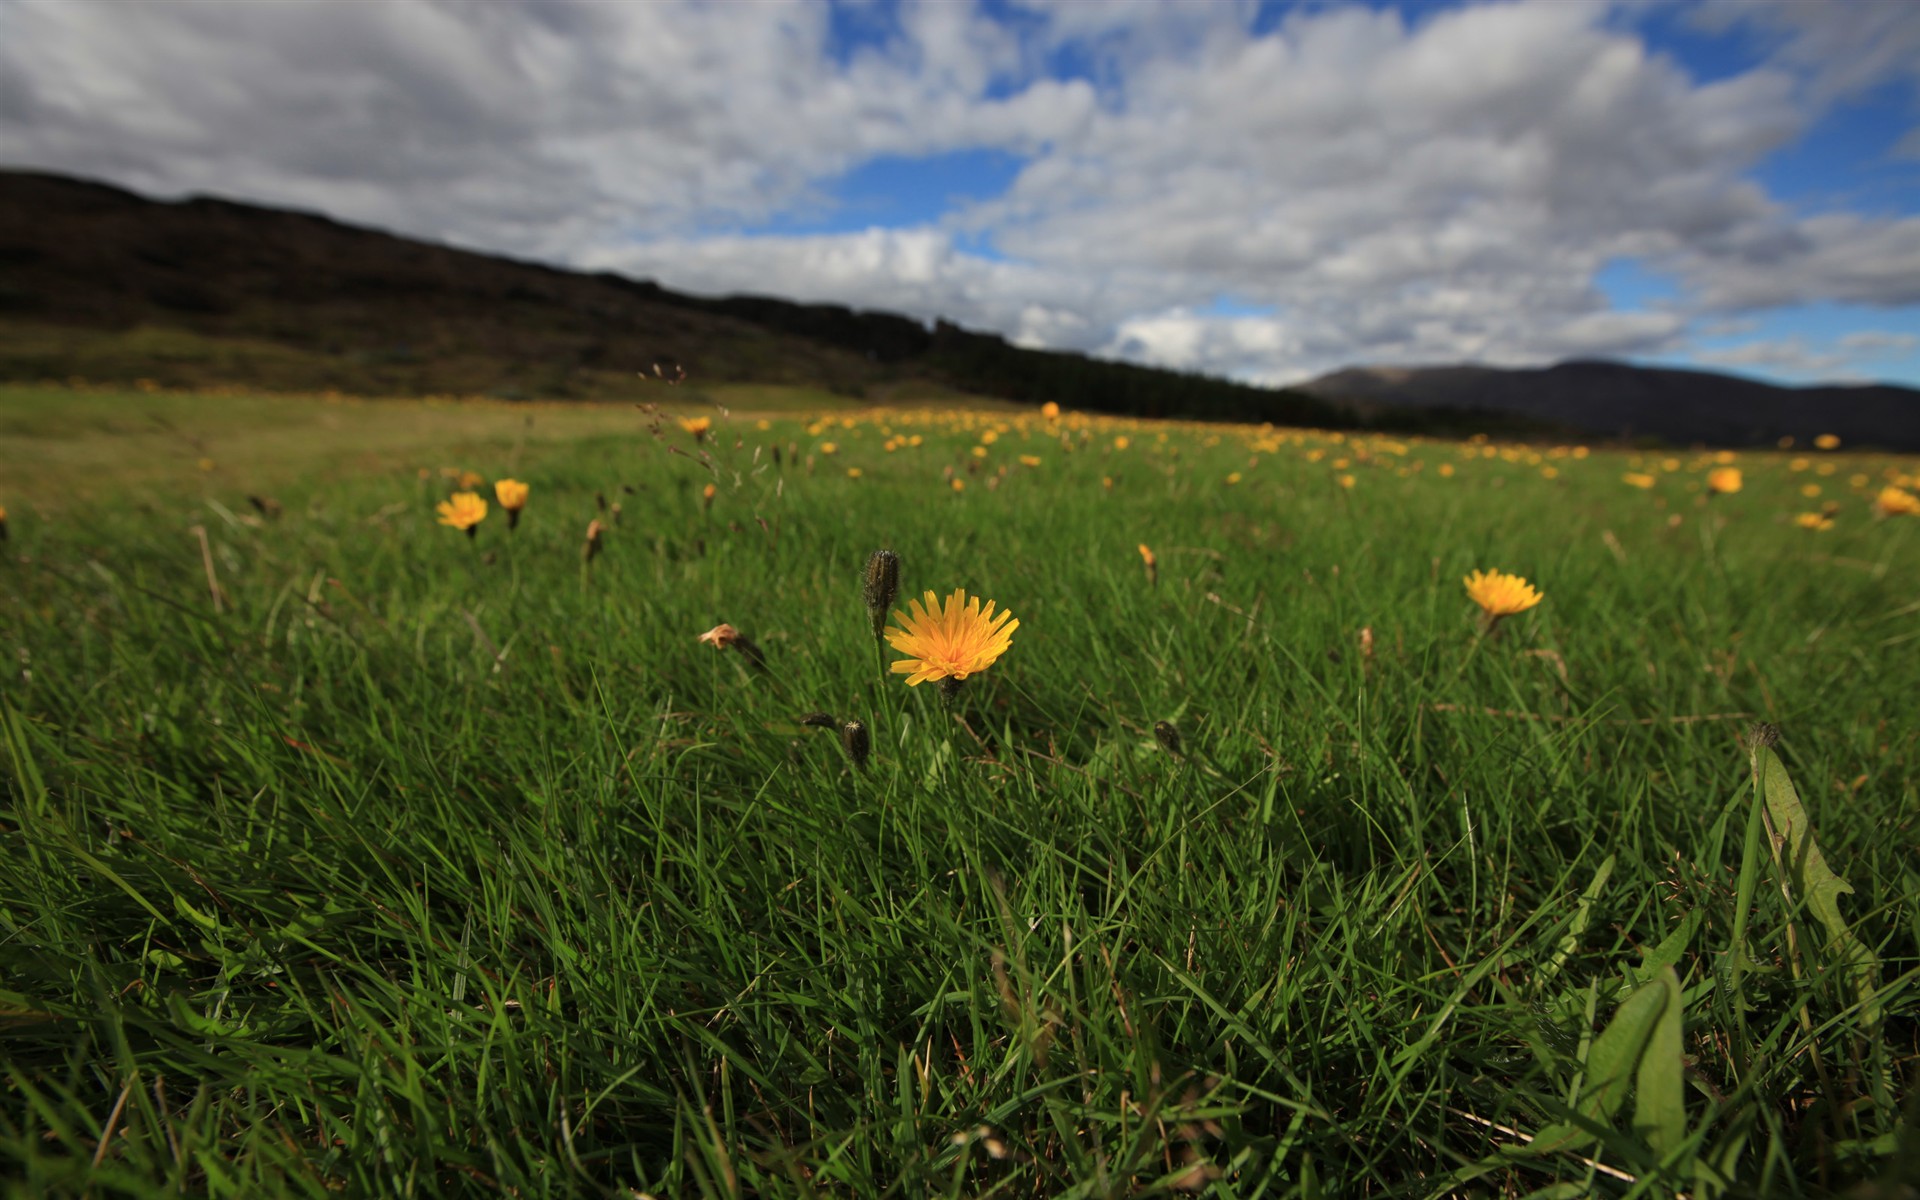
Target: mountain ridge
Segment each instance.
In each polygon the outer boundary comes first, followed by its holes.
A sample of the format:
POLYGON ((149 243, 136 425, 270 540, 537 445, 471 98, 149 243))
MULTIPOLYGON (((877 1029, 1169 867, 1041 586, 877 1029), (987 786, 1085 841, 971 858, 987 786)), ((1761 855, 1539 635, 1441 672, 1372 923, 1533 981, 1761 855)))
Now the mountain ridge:
POLYGON ((151 379, 166 386, 236 385, 274 390, 599 399, 643 399, 654 363, 702 382, 808 385, 875 400, 906 390, 954 392, 1121 414, 1419 432, 1574 436, 1751 445, 1826 432, 1893 449, 1920 449, 1920 391, 1886 384, 1787 388, 1730 375, 1591 360, 1517 369, 1462 365, 1348 368, 1280 390, 1074 353, 1014 347, 1001 336, 887 312, 750 295, 701 297, 609 272, 585 272, 409 238, 311 213, 203 196, 158 201, 114 185, 43 172, 0 169, 0 379, 31 381, 81 376, 100 383, 151 379))

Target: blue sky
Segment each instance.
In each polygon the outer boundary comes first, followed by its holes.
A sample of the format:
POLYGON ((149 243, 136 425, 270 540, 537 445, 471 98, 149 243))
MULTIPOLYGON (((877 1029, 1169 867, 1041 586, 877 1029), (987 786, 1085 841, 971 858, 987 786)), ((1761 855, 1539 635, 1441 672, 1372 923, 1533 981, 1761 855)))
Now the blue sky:
POLYGON ((160 195, 208 193, 289 205, 461 245, 646 277, 703 294, 748 291, 949 318, 1017 340, 1280 384, 1352 364, 1475 362, 1520 365, 1591 355, 1722 369, 1788 382, 1836 379, 1920 380, 1920 5, 1906 0, 1827 0, 1759 5, 1733 0, 1515 0, 1499 3, 1091 3, 1072 0, 719 4, 550 0, 222 3, 218 0, 0 0, 0 164, 73 171, 160 195))

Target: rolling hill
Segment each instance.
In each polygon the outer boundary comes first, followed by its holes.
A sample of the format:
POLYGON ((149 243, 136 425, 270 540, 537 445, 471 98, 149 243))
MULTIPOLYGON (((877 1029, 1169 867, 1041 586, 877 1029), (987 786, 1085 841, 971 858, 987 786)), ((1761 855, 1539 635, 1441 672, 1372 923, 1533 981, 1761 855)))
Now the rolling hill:
POLYGON ((1288 390, 1013 345, 999 336, 893 314, 756 296, 699 297, 610 273, 583 273, 400 237, 315 215, 203 197, 160 202, 105 184, 38 172, 0 171, 0 380, 71 379, 384 395, 485 394, 510 398, 640 399, 652 394, 641 375, 682 366, 692 382, 800 384, 873 400, 951 392, 1125 414, 1446 433, 1552 434, 1749 446, 1834 431, 1851 442, 1920 450, 1920 391, 1892 386, 1785 388, 1727 375, 1584 360, 1521 371, 1471 366, 1347 369, 1288 390))

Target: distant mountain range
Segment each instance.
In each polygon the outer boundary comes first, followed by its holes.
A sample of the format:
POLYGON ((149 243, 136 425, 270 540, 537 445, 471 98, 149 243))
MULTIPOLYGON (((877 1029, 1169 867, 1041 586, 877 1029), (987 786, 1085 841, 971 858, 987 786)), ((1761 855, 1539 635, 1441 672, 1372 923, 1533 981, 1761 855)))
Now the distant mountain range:
POLYGON ((1361 411, 1421 409, 1456 410, 1465 408, 1516 415, 1601 438, 1734 445, 1766 444, 1789 435, 1803 444, 1821 433, 1834 433, 1850 444, 1871 444, 1893 449, 1920 449, 1920 390, 1884 384, 1789 388, 1714 372, 1638 366, 1603 360, 1574 360, 1543 368, 1504 369, 1470 366, 1345 369, 1299 386, 1308 393, 1361 411))
POLYGON ((38 172, 0 171, 0 379, 130 382, 372 394, 489 394, 511 398, 643 399, 659 395, 640 375, 684 367, 691 385, 746 382, 810 385, 869 399, 951 392, 1125 414, 1443 433, 1556 434, 1743 445, 1833 431, 1852 442, 1920 450, 1920 390, 1886 386, 1788 389, 1719 374, 1578 361, 1530 371, 1471 367, 1351 368, 1287 390, 1012 345, 999 336, 893 314, 751 296, 700 298, 610 273, 581 273, 402 238, 313 215, 207 198, 161 203, 109 185, 38 172))

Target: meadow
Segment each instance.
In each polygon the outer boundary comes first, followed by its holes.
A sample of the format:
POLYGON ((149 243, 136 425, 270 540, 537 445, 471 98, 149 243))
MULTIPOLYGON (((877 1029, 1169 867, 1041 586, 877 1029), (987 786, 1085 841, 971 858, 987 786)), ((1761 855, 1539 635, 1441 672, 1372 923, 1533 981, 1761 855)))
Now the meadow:
POLYGON ((4 789, 0 818, 0 1187, 21 1196, 1887 1196, 1920 1173, 1914 1106, 1920 948, 1919 517, 1900 511, 1920 463, 1841 448, 1732 453, 1431 441, 985 408, 824 409, 805 396, 704 395, 661 385, 656 408, 416 404, 0 388, 4 789), (907 683, 869 613, 870 555, 898 554, 901 611, 925 594, 988 597, 1019 620, 1005 651, 956 688, 907 683), (1462 584, 1477 569, 1524 575, 1541 602, 1493 620, 1462 584), (489 504, 470 535, 435 516, 462 489, 489 504), (512 530, 493 485, 528 485, 512 530))

